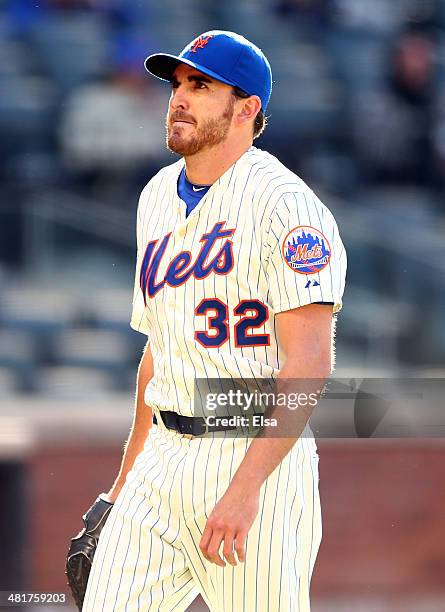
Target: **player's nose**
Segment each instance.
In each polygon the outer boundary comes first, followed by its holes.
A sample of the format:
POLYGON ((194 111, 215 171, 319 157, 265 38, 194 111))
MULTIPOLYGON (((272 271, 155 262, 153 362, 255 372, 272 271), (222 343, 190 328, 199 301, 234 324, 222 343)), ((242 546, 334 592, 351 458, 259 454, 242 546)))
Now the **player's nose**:
POLYGON ((188 97, 186 90, 180 86, 179 86, 172 90, 170 101, 170 105, 173 110, 179 109, 183 109, 185 110, 189 108, 189 104, 188 97))

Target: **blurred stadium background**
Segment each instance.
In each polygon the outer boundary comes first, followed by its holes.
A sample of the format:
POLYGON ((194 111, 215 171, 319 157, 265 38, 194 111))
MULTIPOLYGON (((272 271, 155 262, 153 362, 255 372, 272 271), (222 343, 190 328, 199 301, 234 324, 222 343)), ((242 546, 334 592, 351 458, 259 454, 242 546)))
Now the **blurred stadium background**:
MULTIPOLYGON (((445 360, 445 0, 161 0, 0 0, 0 402, 0 590, 13 589, 66 592, 63 565, 68 539, 81 527, 80 515, 114 477, 131 420, 136 369, 144 339, 129 328, 135 253, 135 214, 139 192, 156 170, 175 159, 165 150, 163 122, 169 90, 144 73, 142 59, 155 50, 177 52, 198 33, 215 28, 236 30, 260 45, 271 60, 275 83, 269 113, 269 127, 256 145, 269 150, 306 180, 335 214, 349 255, 347 289, 338 323, 337 370, 341 376, 443 376, 445 360)), ((441 440, 321 440, 320 447, 325 536, 313 585, 315 612, 437 611, 444 609, 445 448, 441 440)))

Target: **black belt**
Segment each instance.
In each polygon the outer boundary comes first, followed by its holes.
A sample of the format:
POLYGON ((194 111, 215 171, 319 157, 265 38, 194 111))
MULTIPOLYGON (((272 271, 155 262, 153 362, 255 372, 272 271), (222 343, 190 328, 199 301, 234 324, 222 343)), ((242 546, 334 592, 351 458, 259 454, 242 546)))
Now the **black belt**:
MULTIPOLYGON (((169 429, 174 430, 184 435, 193 436, 201 436, 207 434, 205 433, 231 430, 235 430, 237 426, 208 426, 205 419, 200 417, 192 417, 180 415, 173 411, 159 411, 163 422, 166 428, 169 429)), ((153 418, 153 423, 157 425, 158 421, 156 416, 154 413, 153 418)))

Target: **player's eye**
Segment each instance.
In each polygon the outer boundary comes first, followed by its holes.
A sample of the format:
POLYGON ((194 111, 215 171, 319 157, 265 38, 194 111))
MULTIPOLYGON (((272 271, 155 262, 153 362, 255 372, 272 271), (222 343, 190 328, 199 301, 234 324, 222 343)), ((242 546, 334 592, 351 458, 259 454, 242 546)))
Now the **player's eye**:
POLYGON ((172 90, 177 89, 179 86, 179 82, 175 80, 170 81, 172 90))
POLYGON ((207 85, 202 81, 195 81, 195 88, 200 89, 207 89, 207 85))

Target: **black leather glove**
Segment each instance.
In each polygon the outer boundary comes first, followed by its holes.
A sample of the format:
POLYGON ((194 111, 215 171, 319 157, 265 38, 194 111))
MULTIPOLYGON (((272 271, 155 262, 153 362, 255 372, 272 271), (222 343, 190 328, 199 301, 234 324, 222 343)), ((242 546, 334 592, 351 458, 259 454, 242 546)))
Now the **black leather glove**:
POLYGON ((66 573, 69 586, 78 609, 82 610, 89 575, 95 552, 98 542, 99 536, 113 506, 113 503, 106 501, 103 497, 99 496, 89 510, 83 515, 84 527, 72 540, 69 548, 66 563, 66 573))

